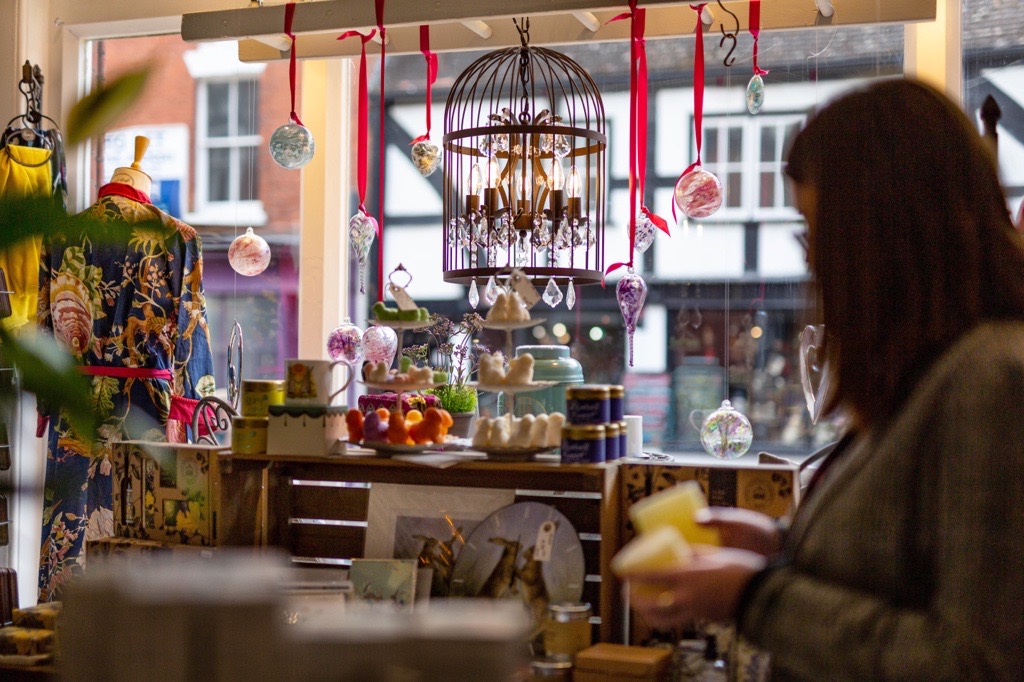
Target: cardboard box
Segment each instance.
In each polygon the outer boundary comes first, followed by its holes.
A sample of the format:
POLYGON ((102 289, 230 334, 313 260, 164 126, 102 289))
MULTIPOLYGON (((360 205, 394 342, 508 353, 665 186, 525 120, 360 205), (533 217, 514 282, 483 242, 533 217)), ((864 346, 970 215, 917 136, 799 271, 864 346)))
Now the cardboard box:
POLYGON ((141 441, 124 441, 113 447, 113 503, 115 534, 119 537, 205 546, 217 545, 217 517, 220 504, 220 476, 218 454, 228 449, 220 446, 141 441))
POLYGON ((345 418, 347 408, 340 406, 334 407, 277 405, 270 405, 269 410, 269 419, 267 443, 267 455, 290 455, 325 456, 331 454, 343 454, 348 433, 345 418))
POLYGON ((641 647, 607 643, 601 643, 592 646, 578 653, 575 659, 575 667, 573 673, 573 682, 614 682, 622 680, 665 682, 669 681, 669 668, 671 661, 671 650, 663 648, 641 647))

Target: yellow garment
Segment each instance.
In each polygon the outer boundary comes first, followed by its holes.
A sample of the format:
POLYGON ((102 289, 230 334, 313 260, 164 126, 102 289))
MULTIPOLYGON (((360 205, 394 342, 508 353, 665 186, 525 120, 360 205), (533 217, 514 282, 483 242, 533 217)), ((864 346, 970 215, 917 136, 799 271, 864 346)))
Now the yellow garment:
MULTIPOLYGON (((0 266, 6 275, 8 289, 14 293, 10 296, 12 315, 1 322, 6 329, 18 328, 35 318, 39 283, 39 264, 41 237, 27 239, 5 251, 0 251, 0 266)), ((0 151, 0 201, 5 197, 49 196, 51 189, 50 150, 13 145, 9 145, 0 151)))

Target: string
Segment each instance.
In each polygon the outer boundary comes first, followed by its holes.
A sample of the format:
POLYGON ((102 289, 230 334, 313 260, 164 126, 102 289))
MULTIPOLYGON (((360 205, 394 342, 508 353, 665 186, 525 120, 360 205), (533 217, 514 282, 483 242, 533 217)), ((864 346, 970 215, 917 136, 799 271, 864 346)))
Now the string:
POLYGON ((429 25, 420 25, 420 51, 424 56, 426 63, 426 133, 413 139, 410 144, 427 141, 430 137, 432 101, 431 96, 431 90, 437 79, 438 65, 438 59, 436 54, 430 51, 430 32, 429 25))
POLYGON ((379 98, 379 157, 378 162, 379 178, 378 193, 377 250, 378 256, 377 283, 378 301, 384 302, 384 289, 383 284, 384 270, 385 170, 385 72, 387 37, 383 19, 385 0, 375 0, 375 12, 381 43, 380 81, 379 98))
MULTIPOLYGON (((706 4, 690 5, 696 13, 694 75, 694 129, 696 144, 696 160, 683 171, 676 183, 694 169, 701 166, 702 126, 703 104, 705 80, 703 32, 703 23, 700 16, 706 4)), ((672 210, 674 220, 678 222, 675 202, 673 201, 672 210)))
POLYGON ((752 53, 753 65, 753 73, 760 76, 767 75, 770 71, 762 69, 758 66, 758 45, 760 29, 760 0, 750 0, 748 16, 748 21, 749 31, 753 38, 753 49, 752 53))
POLYGON ((285 15, 284 32, 291 41, 289 71, 291 106, 290 119, 300 126, 303 125, 296 113, 296 37, 292 32, 292 25, 295 8, 295 3, 287 3, 285 7, 285 15))
POLYGON ((730 312, 730 288, 728 283, 725 283, 725 290, 724 331, 724 374, 725 378, 724 385, 724 400, 729 400, 729 366, 730 346, 731 344, 729 322, 730 312))

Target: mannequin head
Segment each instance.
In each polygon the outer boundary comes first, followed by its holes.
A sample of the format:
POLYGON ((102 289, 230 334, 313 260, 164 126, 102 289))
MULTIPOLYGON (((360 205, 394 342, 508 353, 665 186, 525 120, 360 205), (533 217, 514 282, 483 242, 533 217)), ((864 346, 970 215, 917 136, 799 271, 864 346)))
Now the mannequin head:
POLYGON ((129 185, 142 192, 150 195, 152 187, 152 180, 149 175, 142 171, 140 163, 150 143, 149 137, 141 136, 135 136, 135 151, 134 160, 130 167, 120 167, 116 168, 109 182, 129 185))

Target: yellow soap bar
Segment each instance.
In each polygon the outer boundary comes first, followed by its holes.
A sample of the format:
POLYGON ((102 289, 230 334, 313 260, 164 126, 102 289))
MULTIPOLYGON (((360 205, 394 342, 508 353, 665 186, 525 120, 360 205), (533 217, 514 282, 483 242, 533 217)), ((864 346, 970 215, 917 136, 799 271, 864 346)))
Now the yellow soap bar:
POLYGON ((691 480, 679 484, 636 502, 629 508, 629 514, 635 528, 641 533, 647 533, 664 526, 673 526, 679 530, 687 541, 694 544, 721 545, 718 530, 698 525, 694 519, 695 514, 708 506, 699 483, 691 480))
POLYGON ((688 564, 692 559, 694 552, 675 526, 663 526, 653 531, 639 535, 623 547, 611 561, 611 570, 621 578, 641 571, 655 571, 688 564))

